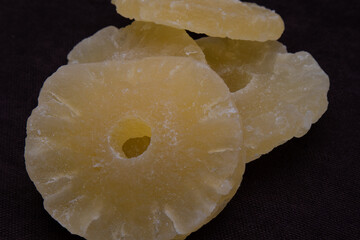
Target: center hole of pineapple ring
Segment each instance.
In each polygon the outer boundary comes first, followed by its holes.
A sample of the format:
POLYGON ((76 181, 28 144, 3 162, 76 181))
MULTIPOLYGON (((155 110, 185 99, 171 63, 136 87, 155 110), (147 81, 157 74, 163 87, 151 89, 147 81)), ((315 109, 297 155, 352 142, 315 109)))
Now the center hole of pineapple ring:
POLYGON ((145 152, 150 144, 151 140, 151 129, 146 123, 141 120, 137 119, 127 119, 119 122, 112 130, 110 137, 110 144, 113 150, 114 150, 123 158, 133 158, 139 156, 145 152))

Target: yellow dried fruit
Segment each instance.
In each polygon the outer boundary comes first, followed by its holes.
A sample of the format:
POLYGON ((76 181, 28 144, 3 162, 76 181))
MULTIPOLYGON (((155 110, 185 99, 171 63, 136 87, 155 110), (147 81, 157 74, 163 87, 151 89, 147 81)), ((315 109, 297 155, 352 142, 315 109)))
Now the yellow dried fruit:
POLYGON ((134 21, 132 24, 124 28, 119 29, 113 26, 107 27, 99 31, 92 36, 85 39, 76 45, 72 51, 68 55, 69 64, 76 63, 80 63, 101 62, 107 60, 128 60, 139 59, 144 57, 167 56, 178 56, 191 57, 199 61, 206 62, 205 57, 202 51, 191 37, 187 34, 185 30, 181 30, 157 24, 134 21))
POLYGON ((87 64, 73 64, 62 67, 45 82, 39 97, 39 104, 28 120, 25 155, 27 171, 44 199, 44 206, 51 215, 71 232, 91 240, 116 239, 182 239, 216 216, 235 193, 240 183, 244 169, 242 145, 242 130, 237 109, 231 100, 231 95, 220 77, 205 64, 186 57, 155 57, 131 61, 111 61, 87 64))
POLYGON ((316 122, 328 108, 327 94, 329 87, 329 81, 328 77, 311 55, 306 52, 300 52, 293 54, 287 53, 285 46, 278 42, 270 41, 264 43, 215 38, 201 38, 197 42, 204 52, 209 65, 223 78, 231 91, 233 99, 242 117, 244 129, 244 142, 247 154, 246 161, 249 162, 270 151, 275 147, 294 137, 302 137, 310 128, 312 123, 316 122))
POLYGON ((181 29, 185 29, 199 33, 204 33, 210 36, 219 37, 228 37, 234 39, 251 40, 262 41, 279 39, 284 30, 284 23, 280 16, 273 11, 252 3, 244 3, 237 0, 178 0, 174 1, 164 0, 111 0, 116 7, 118 13, 128 18, 149 22, 153 22, 181 29))

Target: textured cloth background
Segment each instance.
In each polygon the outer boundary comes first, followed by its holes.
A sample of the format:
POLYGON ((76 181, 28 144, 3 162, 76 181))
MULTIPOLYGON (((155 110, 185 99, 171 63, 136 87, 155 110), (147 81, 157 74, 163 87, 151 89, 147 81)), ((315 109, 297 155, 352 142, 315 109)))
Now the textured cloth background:
MULTIPOLYGON (((356 15, 360 12, 359 1, 303 0, 258 0, 257 3, 276 10, 283 18, 287 28, 281 40, 288 48, 290 52, 305 50, 311 53, 330 77, 331 87, 329 94, 329 109, 320 121, 314 125, 306 136, 300 139, 294 139, 254 162, 248 164, 241 186, 236 195, 220 215, 187 239, 193 240, 198 239, 208 240, 265 239, 360 239, 360 118, 359 109, 360 73, 359 68, 360 40, 359 19, 356 15)), ((107 0, 0 0, 0 51, 1 55, 0 76, 0 240, 82 239, 71 234, 47 214, 42 205, 42 199, 27 175, 23 156, 27 117, 36 106, 39 91, 45 79, 66 62, 66 55, 76 43, 108 25, 126 26, 130 21, 116 14, 115 7, 107 0)))

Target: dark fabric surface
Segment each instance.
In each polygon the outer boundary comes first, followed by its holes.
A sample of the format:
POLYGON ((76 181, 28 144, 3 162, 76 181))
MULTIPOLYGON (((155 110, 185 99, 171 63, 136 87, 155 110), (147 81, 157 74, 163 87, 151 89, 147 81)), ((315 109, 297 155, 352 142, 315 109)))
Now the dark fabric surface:
MULTIPOLYGON (((360 147, 359 140, 360 132, 359 95, 360 87, 359 54, 360 34, 358 13, 360 9, 358 0, 337 1, 323 0, 309 1, 305 0, 258 0, 257 3, 276 10, 284 18, 286 30, 281 40, 288 48, 290 52, 305 50, 311 53, 330 77, 329 108, 320 121, 313 126, 308 134, 300 139, 293 139, 252 163, 248 164, 241 186, 236 195, 220 215, 192 235, 188 239, 224 240, 245 239, 360 239, 360 147)), ((47 214, 42 205, 42 198, 26 174, 23 155, 26 132, 26 121, 32 110, 37 104, 37 97, 44 80, 66 62, 66 55, 76 43, 108 25, 126 26, 130 21, 116 14, 114 6, 107 0, 0 0, 0 51, 1 55, 0 78, 0 240, 15 239, 44 239, 61 240, 82 238, 71 234, 47 214)))

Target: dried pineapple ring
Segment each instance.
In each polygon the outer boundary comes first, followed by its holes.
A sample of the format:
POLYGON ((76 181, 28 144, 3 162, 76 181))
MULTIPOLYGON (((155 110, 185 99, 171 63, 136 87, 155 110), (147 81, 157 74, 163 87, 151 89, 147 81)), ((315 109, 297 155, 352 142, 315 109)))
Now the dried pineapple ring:
POLYGON ((286 52, 286 48, 280 42, 270 41, 264 43, 214 38, 209 37, 197 40, 197 42, 204 52, 209 64, 224 80, 232 92, 233 99, 241 114, 244 128, 244 141, 247 156, 245 161, 249 162, 270 151, 275 147, 294 137, 302 137, 310 128, 312 123, 316 122, 328 108, 327 94, 329 87, 329 78, 309 53, 303 52, 292 54, 286 52))
POLYGON ((252 3, 244 3, 237 0, 179 0, 175 1, 163 0, 111 0, 116 7, 118 13, 126 17, 138 20, 157 23, 181 29, 185 29, 199 33, 204 33, 210 36, 217 37, 228 37, 234 39, 265 41, 279 39, 284 30, 284 23, 280 16, 273 11, 252 3))
POLYGON ((225 205, 235 193, 240 183, 244 169, 242 145, 242 131, 237 110, 231 99, 228 89, 219 76, 205 64, 186 57, 155 57, 123 62, 116 61, 87 64, 73 64, 62 67, 45 82, 39 97, 39 104, 28 120, 25 156, 27 170, 30 177, 43 197, 46 210, 69 231, 89 239, 181 239, 211 220, 225 205))
POLYGON ((144 57, 167 56, 188 56, 205 63, 205 57, 202 51, 196 43, 186 32, 186 31, 152 23, 134 21, 131 25, 121 29, 111 26, 105 28, 99 31, 91 37, 85 39, 75 46, 73 50, 68 55, 69 64, 76 63, 80 63, 101 62, 107 60, 130 60, 139 59, 144 57))

